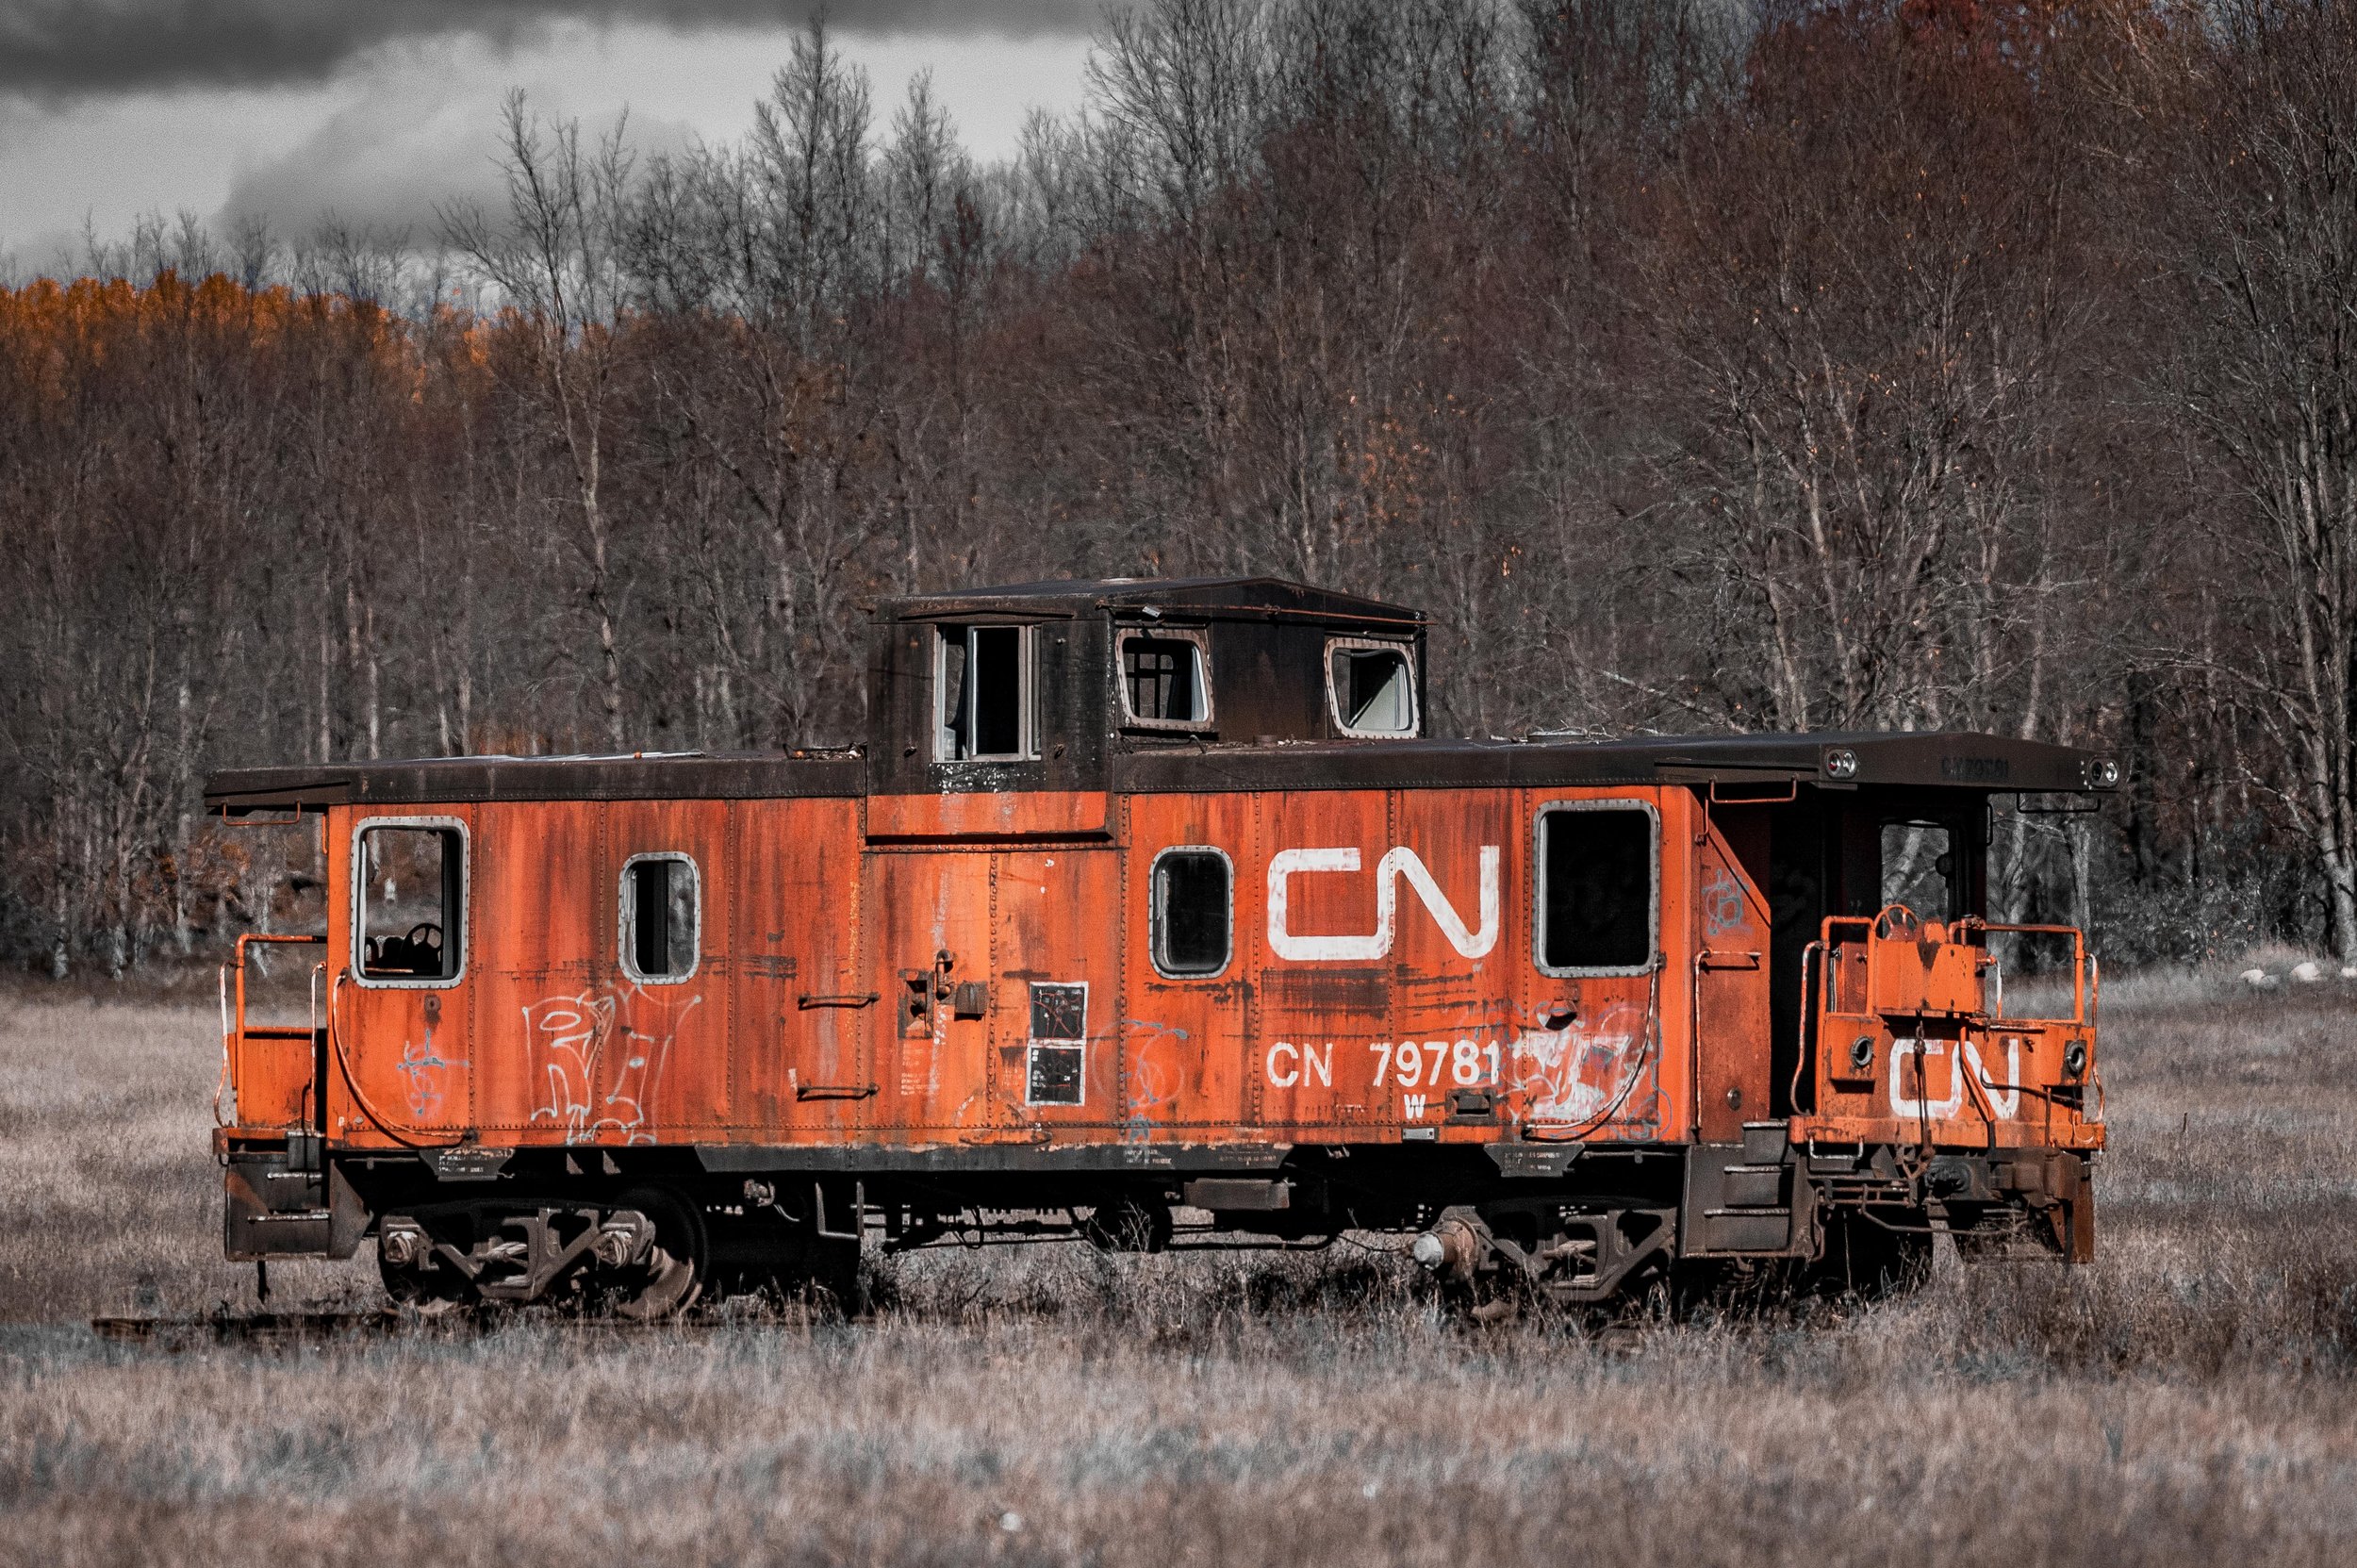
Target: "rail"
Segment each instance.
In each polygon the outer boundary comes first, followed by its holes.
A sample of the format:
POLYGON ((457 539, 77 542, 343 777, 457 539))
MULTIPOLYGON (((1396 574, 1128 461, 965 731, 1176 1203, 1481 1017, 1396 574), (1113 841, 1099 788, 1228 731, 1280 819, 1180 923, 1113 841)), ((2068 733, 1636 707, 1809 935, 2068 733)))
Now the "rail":
MULTIPOLYGON (((1866 1022, 1862 1036, 1895 1035, 1903 1021, 1950 1020, 1969 1032, 2011 1032, 2022 1034, 2092 1032, 2100 999, 2100 969, 2079 928, 2064 925, 1989 921, 1970 916, 1949 922, 1925 922, 1904 906, 1893 905, 1873 916, 1829 916, 1800 956, 1799 1042, 1788 1092, 1796 1110, 1818 1112, 1838 1090, 1835 1081, 1853 1079, 1826 1057, 1825 1044, 1838 1018, 1866 1022), (2067 1011, 2013 1014, 2006 1009, 2004 966, 1991 937, 2053 938, 2069 944, 2069 1001, 2067 1011)), ((1989 1092, 2027 1093, 2053 1107, 2052 1093, 2044 1085, 1970 1081, 1965 1091, 1976 1114, 1993 1126, 1998 1114, 1989 1092)), ((2100 1120, 2102 1087, 2092 1070, 2086 1083, 2095 1092, 2100 1120)))
POLYGON ((309 975, 308 1022, 302 1024, 255 1025, 248 1022, 246 978, 250 947, 290 945, 326 945, 324 934, 246 933, 237 938, 231 958, 219 966, 219 986, 223 1038, 222 1066, 213 1104, 216 1126, 229 1126, 236 1118, 235 1085, 246 1076, 249 1041, 315 1041, 321 1025, 320 984, 325 963, 314 963, 309 975), (223 1108, 225 1096, 232 1100, 226 1115, 223 1108), (235 974, 233 1007, 232 970, 235 974))
POLYGON ((1957 930, 1968 934, 1978 933, 1984 938, 1978 945, 1986 949, 1987 935, 2059 936, 2069 938, 2071 944, 2072 1012, 2069 1017, 2046 1017, 2025 1015, 2016 1018, 2003 1011, 2003 970, 1992 961, 1991 972, 1995 978, 1996 1005, 1986 1010, 1993 1020, 2092 1025, 2097 980, 2095 958, 2086 951, 2084 931, 2071 926, 1991 922, 1969 918, 1957 923, 1957 930))

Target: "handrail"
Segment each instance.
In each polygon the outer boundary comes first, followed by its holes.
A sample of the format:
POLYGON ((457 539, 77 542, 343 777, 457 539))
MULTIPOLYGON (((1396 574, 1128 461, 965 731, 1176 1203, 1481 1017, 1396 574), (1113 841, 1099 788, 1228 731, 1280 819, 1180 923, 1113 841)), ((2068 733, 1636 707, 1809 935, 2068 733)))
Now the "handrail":
MULTIPOLYGON (((1822 960, 1827 949, 1822 940, 1805 945, 1800 960, 1800 1025, 1797 1039, 1796 1058, 1788 1092, 1788 1102, 1798 1111, 1802 1081, 1811 1061, 1816 1060, 1820 1076, 1824 1072, 1821 1050, 1811 1050, 1821 1042, 1821 1030, 1817 1024, 1824 1014, 1821 999, 1813 1007, 1808 980, 1811 955, 1819 957, 1820 987, 1823 988, 1826 966, 1822 960)), ((1816 1111, 1824 1099, 1813 1082, 1810 1110, 1816 1111)))
POLYGON ((223 1114, 223 1098, 232 1087, 232 1043, 233 1037, 228 999, 228 961, 224 961, 219 967, 218 982, 222 1032, 221 1066, 212 1106, 216 1128, 224 1127, 230 1123, 223 1114))
MULTIPOLYGON (((1974 919, 1970 924, 1985 935, 1990 933, 2069 936, 2072 943, 2073 1014, 2069 1018, 2009 1018, 2004 1021, 2025 1023, 2065 1023, 2093 1027, 2093 984, 2090 970, 2095 959, 2086 947, 2085 929, 2067 925, 1995 922, 1974 919)), ((1994 1016, 2003 1018, 2001 986, 2001 1010, 1994 1016)))
MULTIPOLYGON (((1982 949, 1984 978, 1979 1011, 1963 1020, 1968 1032, 2095 1031, 2101 993, 2101 967, 2082 928, 2070 925, 1993 922, 1968 915, 1945 925, 1947 942, 1982 949), (2065 937, 2071 943, 2072 1011, 2067 1017, 2010 1017, 2004 1013, 2003 971, 1986 939, 1992 934, 2065 937)), ((1819 939, 1804 946, 1799 962, 1801 1010, 1799 1047, 1790 1085, 1792 1103, 1799 1113, 1804 1084, 1816 1091, 1821 1105, 1832 1069, 1824 1049, 1824 1025, 1836 1018, 1874 1017, 1873 951, 1882 933, 1882 916, 1833 915, 1821 918, 1819 939), (1840 998, 1856 985, 1838 983, 1836 968, 1850 947, 1869 968, 1862 982, 1868 1000, 1864 1014, 1845 1012, 1840 998), (1813 965, 1818 989, 1810 990, 1813 965)), ((1999 1117, 1992 1095, 2008 1091, 2028 1093, 2040 1102, 2050 1124, 2060 1103, 2057 1091, 2049 1085, 1987 1082, 1966 1067, 1960 1051, 1955 1068, 1973 1115, 1984 1122, 1993 1147, 1999 1117)), ((2100 1071, 2091 1066, 2085 1081, 2093 1088, 2094 1119, 2102 1119, 2105 1093, 2100 1071)))
MULTIPOLYGON (((1820 938, 1810 946, 1821 950, 1819 1012, 1824 1016, 1868 1016, 1871 1014, 1849 1014, 1838 1012, 1835 1007, 1834 969, 1838 958, 1838 947, 1854 945, 1836 942, 1835 932, 1838 927, 1862 927, 1871 940, 1877 916, 1826 916, 1821 921, 1820 938)), ((1803 973, 1805 999, 1806 971, 1805 963, 1803 973)))

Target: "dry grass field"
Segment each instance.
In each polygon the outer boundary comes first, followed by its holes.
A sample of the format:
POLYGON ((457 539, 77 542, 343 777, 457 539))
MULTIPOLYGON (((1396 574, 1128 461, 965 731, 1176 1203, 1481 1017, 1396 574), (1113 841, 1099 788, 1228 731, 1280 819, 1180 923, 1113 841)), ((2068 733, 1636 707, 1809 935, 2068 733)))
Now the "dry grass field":
MULTIPOLYGON (((2357 1035, 2343 987, 2250 995, 2188 979, 2114 986, 2105 1025, 2114 1150, 2102 1170, 2102 1261, 2089 1269, 1942 1264, 1924 1294, 1892 1304, 1689 1320, 1458 1326, 1426 1306, 1394 1256, 1344 1248, 1303 1257, 1106 1258, 1063 1246, 901 1260, 890 1309, 861 1324, 748 1323, 627 1335, 522 1324, 492 1334, 443 1329, 300 1348, 145 1349, 103 1344, 84 1324, 94 1312, 191 1311, 250 1296, 251 1273, 219 1262, 217 1176, 205 1148, 216 1050, 208 1010, 0 996, 0 1561, 393 1563, 827 1562, 1842 1564, 2346 1562, 2357 1555, 2357 1035)), ((373 1299, 367 1259, 277 1272, 283 1294, 321 1302, 373 1299)))

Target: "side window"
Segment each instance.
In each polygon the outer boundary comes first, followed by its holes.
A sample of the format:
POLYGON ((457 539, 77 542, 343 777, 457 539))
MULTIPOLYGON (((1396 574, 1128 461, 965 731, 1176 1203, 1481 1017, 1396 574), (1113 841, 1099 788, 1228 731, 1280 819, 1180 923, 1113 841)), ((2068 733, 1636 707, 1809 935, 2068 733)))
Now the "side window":
POLYGON ((1167 631, 1121 633, 1119 636, 1120 680, 1125 722, 1137 725, 1195 729, 1208 726, 1212 717, 1207 642, 1200 632, 1167 631))
POLYGON ((1088 986, 1084 982, 1031 983, 1029 988, 1030 1025, 1028 1057, 1026 1102, 1038 1105, 1080 1105, 1083 1098, 1088 986))
POLYGON ((1030 628, 1024 626, 943 626, 937 630, 935 675, 937 731, 936 760, 1022 760, 1035 755, 1031 718, 1033 679, 1030 628))
POLYGON ((1407 644, 1371 639, 1337 637, 1327 641, 1327 685, 1329 704, 1336 726, 1345 734, 1353 736, 1412 736, 1418 733, 1418 704, 1411 651, 1407 644))
POLYGON ((1543 807, 1537 820, 1536 945, 1538 966, 1548 974, 1636 974, 1651 970, 1655 952, 1658 883, 1656 817, 1649 808, 1634 802, 1597 802, 1543 807))
POLYGON ((1150 916, 1152 958, 1158 973, 1169 978, 1199 978, 1220 974, 1228 965, 1232 943, 1232 871, 1228 856, 1215 849, 1177 847, 1158 854, 1152 868, 1150 916))
POLYGON ((634 855, 625 865, 620 883, 618 928, 621 966, 627 978, 646 983, 675 982, 692 977, 700 962, 701 920, 701 882, 694 859, 681 852, 634 855))
POLYGON ((459 822, 444 819, 404 819, 365 824, 355 837, 354 887, 357 974, 362 982, 418 985, 449 983, 459 978, 464 963, 467 834, 459 822))
POLYGON ((1947 920, 1958 913, 1955 897, 1957 865, 1950 828, 1940 824, 1916 821, 1893 821, 1881 827, 1881 905, 1904 904, 1924 919, 1947 920))

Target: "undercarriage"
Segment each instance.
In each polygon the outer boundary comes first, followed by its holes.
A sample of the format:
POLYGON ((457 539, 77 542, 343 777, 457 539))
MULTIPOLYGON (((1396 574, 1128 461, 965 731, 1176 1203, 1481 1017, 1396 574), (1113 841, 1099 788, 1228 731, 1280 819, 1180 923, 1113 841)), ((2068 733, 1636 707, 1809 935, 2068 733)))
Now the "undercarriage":
POLYGON ((686 1149, 477 1151, 470 1159, 330 1154, 315 1143, 231 1152, 228 1229, 232 1257, 352 1256, 371 1235, 388 1296, 419 1312, 540 1303, 637 1321, 675 1316, 725 1296, 756 1293, 853 1313, 864 1309, 862 1254, 1076 1240, 1111 1251, 1318 1249, 1346 1233, 1407 1238, 1406 1252, 1452 1305, 1481 1317, 1537 1303, 1587 1308, 1663 1285, 1687 1295, 1732 1280, 1775 1291, 1885 1292, 1920 1277, 1937 1234, 1949 1234, 1967 1260, 2083 1256, 2093 1222, 2083 1158, 2051 1151, 1936 1152, 1884 1147, 1791 1148, 1774 1122, 1749 1128, 1743 1145, 1573 1147, 1537 1166, 1479 1148, 1297 1148, 1274 1171, 1191 1176, 1097 1171, 817 1173, 789 1168, 713 1172, 686 1149))

